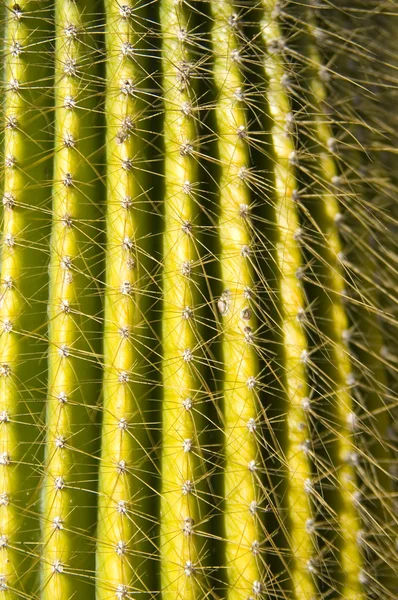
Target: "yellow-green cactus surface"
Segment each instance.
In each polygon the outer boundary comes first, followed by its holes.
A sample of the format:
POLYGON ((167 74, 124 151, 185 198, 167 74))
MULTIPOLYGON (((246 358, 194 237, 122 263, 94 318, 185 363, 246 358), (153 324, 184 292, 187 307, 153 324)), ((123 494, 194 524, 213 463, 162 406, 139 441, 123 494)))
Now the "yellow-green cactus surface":
POLYGON ((398 596, 398 118, 398 4, 394 0, 13 0, 0 0, 0 214, 0 600, 395 600, 398 596))

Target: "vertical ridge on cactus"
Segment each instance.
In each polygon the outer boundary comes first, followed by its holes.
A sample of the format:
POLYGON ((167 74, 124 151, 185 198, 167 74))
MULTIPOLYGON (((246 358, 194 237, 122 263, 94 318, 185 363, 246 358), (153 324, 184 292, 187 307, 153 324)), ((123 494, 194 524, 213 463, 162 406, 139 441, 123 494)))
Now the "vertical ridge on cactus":
POLYGON ((97 540, 97 600, 113 597, 124 598, 146 588, 150 571, 147 555, 151 550, 148 546, 150 522, 146 517, 147 506, 150 439, 147 432, 147 412, 145 378, 147 345, 143 303, 147 276, 146 272, 144 239, 146 228, 139 217, 146 218, 142 210, 145 191, 142 170, 145 159, 145 104, 142 100, 144 73, 141 44, 142 37, 145 33, 140 23, 140 11, 132 1, 122 4, 106 0, 106 98, 105 102, 107 181, 105 312, 104 317, 104 372, 97 540))
POLYGON ((47 227, 43 213, 48 210, 50 156, 51 152, 50 124, 51 120, 47 113, 49 104, 45 91, 51 79, 51 72, 46 64, 49 47, 51 13, 43 2, 24 0, 19 5, 6 1, 4 8, 6 19, 4 37, 2 41, 4 62, 3 102, 2 197, 1 291, 0 312, 1 333, 0 342, 0 538, 1 542, 0 559, 1 587, 7 598, 27 597, 33 593, 37 572, 34 545, 38 542, 39 524, 38 488, 40 484, 39 470, 44 448, 40 427, 40 419, 44 398, 45 374, 40 362, 46 347, 42 340, 46 318, 45 306, 47 289, 43 243, 47 227))
POLYGON ((49 355, 48 394, 46 408, 46 446, 42 498, 43 521, 42 526, 41 598, 59 599, 84 592, 91 587, 81 576, 84 569, 94 573, 94 564, 91 541, 78 533, 82 528, 92 532, 95 497, 89 491, 93 484, 87 480, 93 467, 89 456, 96 448, 96 430, 90 414, 100 387, 94 381, 97 375, 95 368, 99 350, 97 340, 93 339, 93 320, 99 308, 92 284, 97 269, 92 247, 87 246, 87 237, 93 237, 94 225, 100 215, 96 202, 99 189, 94 163, 96 159, 97 146, 102 140, 95 111, 97 85, 95 79, 95 69, 90 65, 93 55, 94 36, 90 30, 93 15, 89 7, 61 0, 55 3, 55 128, 52 203, 52 230, 50 244, 48 329, 49 355))
POLYGON ((200 540, 197 530, 204 515, 197 482, 201 475, 201 452, 198 433, 198 410, 196 406, 202 399, 200 367, 201 339, 196 312, 199 298, 195 270, 201 259, 201 247, 197 236, 199 211, 196 190, 198 173, 197 164, 198 153, 196 125, 197 103, 193 79, 195 67, 190 35, 193 14, 188 5, 170 0, 162 0, 160 7, 160 18, 162 37, 162 51, 164 110, 165 179, 163 253, 163 309, 162 324, 163 346, 162 367, 163 389, 162 412, 162 465, 160 557, 162 590, 165 598, 182 597, 195 600, 204 595, 200 540))
POLYGON ((290 568, 293 592, 297 598, 310 598, 315 592, 313 554, 312 527, 308 524, 313 522, 311 490, 312 480, 310 457, 312 450, 309 413, 311 404, 306 371, 311 360, 303 327, 306 316, 305 296, 302 289, 303 267, 300 245, 303 241, 303 232, 300 226, 297 212, 299 188, 296 175, 298 158, 293 139, 294 118, 289 99, 283 84, 283 79, 288 76, 284 61, 284 38, 278 19, 277 2, 264 0, 263 7, 262 35, 267 54, 264 58, 264 67, 268 83, 267 100, 272 123, 272 136, 274 160, 276 226, 278 231, 276 251, 281 303, 280 309, 285 371, 285 388, 288 399, 286 425, 287 499, 289 519, 288 534, 292 550, 293 563, 290 568))
POLYGON ((398 400, 398 241, 398 118, 394 111, 398 98, 398 10, 394 0, 10 0, 0 2, 0 497, 0 600, 344 600, 396 600, 398 593, 398 400))
POLYGON ((253 238, 250 226, 250 199, 246 180, 248 165, 246 114, 241 97, 245 92, 239 66, 241 50, 234 30, 239 26, 239 17, 234 11, 232 1, 211 2, 211 12, 213 21, 211 37, 214 56, 214 79, 217 92, 216 116, 218 153, 220 164, 218 233, 220 238, 220 255, 221 279, 223 291, 218 302, 222 324, 224 443, 225 464, 224 474, 226 557, 228 584, 227 597, 231 599, 245 599, 256 589, 262 590, 264 573, 260 556, 262 542, 257 512, 249 509, 259 500, 259 451, 256 440, 258 415, 257 396, 259 384, 259 369, 254 339, 256 323, 253 307, 254 281, 252 271, 253 238))
MULTIPOLYGON (((363 598, 363 590, 359 575, 362 568, 362 557, 357 541, 360 524, 359 515, 355 502, 358 487, 355 463, 356 449, 354 441, 355 429, 352 424, 356 417, 351 388, 353 367, 346 341, 349 325, 344 306, 345 285, 342 262, 343 252, 337 227, 340 211, 336 195, 337 187, 334 183, 338 177, 334 149, 335 143, 327 116, 323 111, 326 101, 324 85, 319 75, 322 66, 319 53, 314 42, 315 24, 311 9, 304 15, 308 23, 301 36, 302 41, 305 80, 301 82, 307 103, 303 111, 308 115, 302 138, 308 137, 314 147, 313 154, 306 162, 305 149, 302 168, 304 174, 312 169, 313 187, 320 196, 316 206, 308 206, 306 216, 313 240, 308 243, 308 253, 316 266, 312 267, 315 283, 325 287, 326 293, 320 292, 323 313, 329 318, 317 321, 330 362, 318 386, 336 407, 333 421, 329 428, 336 428, 335 438, 329 445, 334 461, 340 465, 334 477, 339 496, 336 502, 335 513, 325 516, 335 522, 339 531, 335 543, 340 552, 338 560, 341 564, 342 578, 341 594, 345 598, 363 598)), ((315 403, 313 419, 318 419, 315 403)), ((323 465, 317 466, 319 472, 323 465)), ((298 131, 302 133, 298 122, 298 131)))
MULTIPOLYGON (((308 152, 303 167, 304 179, 312 178, 311 189, 318 189, 323 201, 315 204, 309 200, 303 200, 305 219, 312 231, 312 243, 305 248, 313 263, 311 276, 315 286, 322 286, 325 290, 317 292, 318 306, 313 317, 323 337, 324 352, 331 362, 324 368, 325 378, 319 385, 322 395, 330 397, 336 406, 333 423, 329 421, 330 430, 336 429, 335 439, 330 442, 331 463, 341 465, 337 472, 336 483, 340 496, 337 500, 336 516, 331 515, 336 542, 341 554, 332 558, 342 569, 341 594, 347 598, 366 598, 366 582, 369 563, 369 553, 365 552, 361 541, 367 521, 359 498, 367 477, 365 464, 361 465, 365 453, 371 461, 370 447, 365 446, 365 439, 370 440, 374 434, 357 436, 363 425, 362 405, 373 414, 373 427, 379 431, 386 430, 388 425, 388 415, 376 393, 372 396, 365 394, 358 400, 357 357, 352 349, 346 286, 352 286, 350 275, 350 259, 345 256, 339 231, 343 219, 342 210, 347 209, 341 190, 338 168, 344 170, 344 164, 340 157, 338 142, 334 139, 329 115, 325 83, 321 80, 322 68, 321 57, 314 42, 320 36, 312 10, 304 13, 305 26, 299 35, 303 61, 300 85, 303 96, 301 103, 306 122, 297 126, 304 140, 309 139, 313 150, 313 157, 308 152), (339 198, 343 198, 343 207, 339 206, 339 198)), ((373 372, 373 389, 382 389, 385 384, 385 375, 379 362, 376 338, 379 333, 373 339, 369 351, 375 354, 374 360, 362 357, 363 365, 373 372)), ((382 473, 374 472, 372 477, 387 491, 389 487, 382 473)), ((382 518, 383 509, 372 507, 371 511, 375 520, 382 518)), ((369 318, 368 327, 371 331, 379 331, 373 316, 369 318)), ((365 234, 362 223, 356 222, 353 227, 357 236, 361 230, 365 234)), ((361 267, 363 274, 367 269, 367 258, 361 258, 361 267)), ((385 499, 388 505, 388 494, 385 499)))

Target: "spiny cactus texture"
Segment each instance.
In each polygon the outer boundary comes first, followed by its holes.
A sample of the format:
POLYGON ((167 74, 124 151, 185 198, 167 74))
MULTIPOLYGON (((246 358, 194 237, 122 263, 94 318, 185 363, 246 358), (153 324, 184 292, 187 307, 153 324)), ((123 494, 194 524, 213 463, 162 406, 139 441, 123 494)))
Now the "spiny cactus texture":
POLYGON ((394 0, 14 0, 0 0, 0 173, 1 221, 0 294, 0 600, 393 600, 398 598, 398 293, 398 3, 394 0))

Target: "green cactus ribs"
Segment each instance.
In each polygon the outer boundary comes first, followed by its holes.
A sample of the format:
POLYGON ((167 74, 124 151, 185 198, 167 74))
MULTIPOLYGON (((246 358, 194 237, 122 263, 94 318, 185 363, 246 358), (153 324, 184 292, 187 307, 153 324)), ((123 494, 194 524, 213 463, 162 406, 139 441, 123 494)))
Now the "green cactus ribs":
POLYGON ((0 397, 0 451, 1 455, 0 472, 0 533, 2 544, 0 563, 2 594, 6 598, 30 597, 37 584, 37 546, 41 541, 39 537, 39 493, 44 448, 42 416, 46 391, 46 335, 47 263, 51 178, 52 120, 50 91, 53 81, 53 74, 48 56, 51 50, 50 41, 53 34, 52 13, 45 2, 24 1, 17 4, 8 1, 2 4, 2 161, 1 174, 2 206, 1 280, 0 397))
POLYGON ((398 102, 398 11, 395 0, 18 0, 0 1, 0 600, 380 600, 396 600, 398 585, 397 451, 398 373, 397 323, 398 117, 392 109, 398 102))
POLYGON ((52 200, 52 228, 50 244, 48 330, 48 374, 45 433, 46 439, 42 502, 41 598, 60 598, 84 591, 91 586, 82 575, 85 571, 94 573, 94 562, 89 535, 93 533, 96 500, 91 479, 93 464, 92 454, 97 451, 97 430, 92 414, 96 397, 99 393, 99 371, 95 369, 99 354, 98 329, 95 319, 100 307, 93 283, 98 275, 99 264, 97 255, 95 224, 100 217, 98 202, 101 184, 96 175, 97 149, 102 143, 102 131, 97 113, 98 71, 90 64, 98 59, 92 23, 94 7, 61 1, 55 3, 55 121, 52 200))

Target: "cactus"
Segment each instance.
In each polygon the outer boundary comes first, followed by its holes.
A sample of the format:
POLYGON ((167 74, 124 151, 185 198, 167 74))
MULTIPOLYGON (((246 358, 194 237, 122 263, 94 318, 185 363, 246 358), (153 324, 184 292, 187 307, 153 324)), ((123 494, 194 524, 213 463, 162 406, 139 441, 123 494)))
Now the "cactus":
POLYGON ((200 369, 201 333, 197 316, 198 292, 195 273, 201 254, 198 236, 198 210, 195 188, 198 176, 197 162, 198 148, 195 122, 196 98, 191 71, 190 29, 192 16, 187 5, 166 1, 160 5, 160 19, 162 38, 161 48, 163 71, 162 87, 164 94, 164 218, 163 251, 162 383, 164 392, 162 403, 162 464, 160 542, 161 578, 162 589, 165 598, 185 597, 193 600, 201 595, 203 573, 200 563, 200 539, 197 533, 204 510, 197 488, 201 470, 201 451, 198 433, 199 423, 197 404, 201 401, 201 380, 200 369))
POLYGON ((245 94, 239 62, 242 48, 235 30, 240 26, 232 2, 211 2, 212 26, 211 38, 214 55, 214 79, 217 90, 216 117, 218 155, 220 164, 219 217, 218 227, 220 242, 219 258, 223 291, 218 304, 222 319, 224 443, 225 465, 224 469, 225 523, 228 598, 241 598, 249 596, 253 586, 263 588, 260 554, 262 542, 256 509, 259 492, 258 480, 259 476, 257 430, 258 413, 257 398, 259 368, 253 331, 256 327, 256 317, 252 307, 254 291, 254 281, 252 263, 252 228, 250 224, 250 199, 246 179, 248 164, 247 139, 247 119, 241 96, 245 94))
POLYGON ((94 17, 92 13, 75 4, 59 2, 55 8, 55 96, 52 207, 52 225, 50 245, 48 325, 48 374, 45 431, 46 435, 42 503, 42 519, 41 594, 42 598, 62 598, 77 592, 82 593, 89 585, 83 574, 95 571, 91 543, 88 538, 82 539, 79 533, 82 528, 93 532, 95 503, 90 477, 93 467, 92 453, 96 450, 95 399, 99 392, 96 369, 97 357, 100 349, 95 334, 98 329, 94 319, 99 309, 94 282, 98 272, 95 225, 101 214, 95 200, 100 190, 95 170, 97 156, 99 119, 95 112, 97 87, 95 69, 88 70, 92 57, 93 37, 86 24, 94 17), (88 248, 87 239, 93 240, 88 248))
POLYGON ((51 120, 49 116, 50 102, 45 91, 51 86, 53 74, 48 63, 51 31, 44 2, 25 2, 21 6, 7 1, 4 8, 3 34, 4 80, 2 111, 3 132, 2 189, 1 316, 2 330, 0 346, 1 366, 1 537, 2 542, 0 575, 4 594, 11 598, 18 598, 17 593, 28 594, 37 578, 39 532, 40 496, 45 446, 43 438, 42 415, 45 402, 47 368, 45 359, 46 305, 48 286, 46 274, 46 238, 49 230, 51 166, 51 120), (22 17, 24 10, 29 15, 28 19, 22 17))
POLYGON ((126 0, 3 0, 0 11, 2 94, 1 111, 0 414, 0 596, 6 600, 132 599, 231 600, 394 599, 398 594, 397 443, 397 251, 396 246, 398 121, 392 109, 397 98, 397 12, 395 2, 371 0, 269 0, 237 2, 233 0, 159 0, 150 4, 126 0))
POLYGON ((130 5, 125 4, 123 14, 116 3, 106 2, 106 88, 105 92, 106 160, 110 167, 106 173, 107 186, 106 241, 107 252, 105 286, 104 331, 104 366, 102 419, 97 540, 97 598, 107 598, 121 590, 145 586, 139 564, 144 563, 145 543, 145 472, 137 476, 133 471, 138 468, 145 471, 148 442, 139 429, 144 425, 146 416, 141 353, 146 344, 139 341, 145 336, 142 320, 142 292, 145 288, 145 277, 142 242, 143 229, 138 220, 142 183, 139 171, 133 161, 143 161, 144 143, 136 132, 142 131, 143 120, 141 103, 133 90, 140 77, 141 63, 131 61, 130 55, 134 50, 140 35, 136 28, 136 22, 129 20, 130 5))

